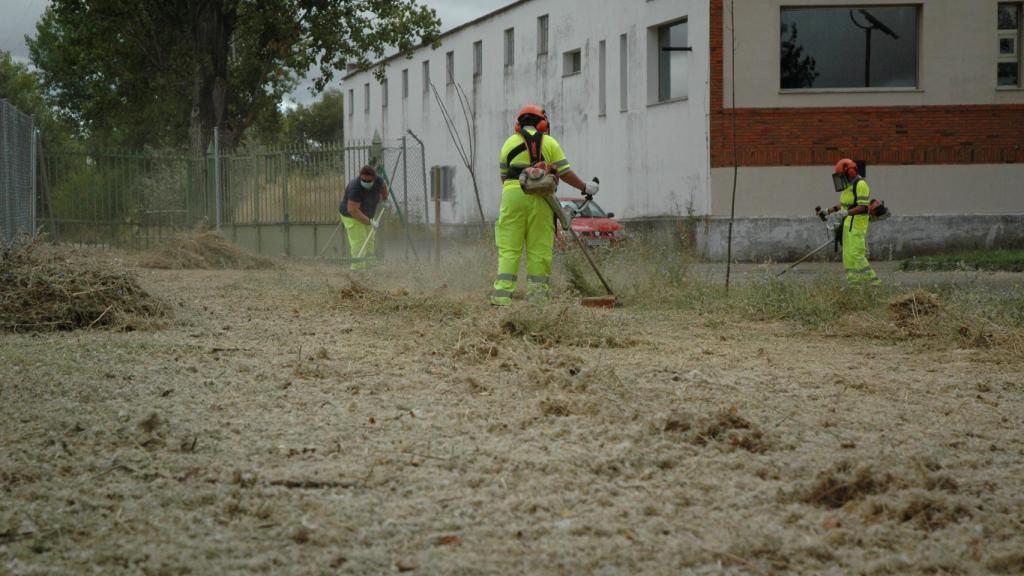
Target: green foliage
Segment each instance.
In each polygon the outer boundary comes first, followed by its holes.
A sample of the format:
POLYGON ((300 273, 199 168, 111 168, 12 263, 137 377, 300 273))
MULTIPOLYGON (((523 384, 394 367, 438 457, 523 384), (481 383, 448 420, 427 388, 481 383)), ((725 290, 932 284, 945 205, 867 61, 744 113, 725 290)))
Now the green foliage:
POLYGON ((338 90, 326 90, 319 100, 308 106, 300 105, 286 114, 284 123, 286 136, 289 143, 317 145, 321 146, 343 140, 344 95, 338 90))
POLYGON ((920 270, 976 270, 1024 272, 1024 250, 993 250, 991 251, 978 251, 920 257, 903 260, 900 264, 901 270, 909 271, 920 270))
POLYGON ((368 67, 370 58, 381 58, 390 46, 405 51, 436 36, 439 22, 434 11, 411 0, 201 0, 53 0, 37 25, 37 35, 28 41, 33 64, 39 69, 51 103, 90 136, 110 144, 133 146, 175 146, 190 141, 194 150, 204 150, 214 127, 219 127, 226 144, 240 143, 248 130, 255 126, 272 133, 280 122, 279 101, 314 67, 320 72, 314 90, 322 90, 349 62, 368 67))
POLYGON ((20 111, 34 117, 36 125, 41 131, 44 137, 50 141, 64 141, 68 136, 68 130, 51 111, 44 98, 44 91, 37 76, 33 74, 27 65, 14 61, 10 53, 6 51, 0 51, 0 97, 4 98, 20 111))

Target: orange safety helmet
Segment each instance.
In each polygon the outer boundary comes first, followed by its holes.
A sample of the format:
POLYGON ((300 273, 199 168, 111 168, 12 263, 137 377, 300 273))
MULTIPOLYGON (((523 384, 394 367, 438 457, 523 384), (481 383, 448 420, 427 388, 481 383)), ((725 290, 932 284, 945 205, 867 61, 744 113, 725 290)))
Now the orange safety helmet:
POLYGON ((845 158, 838 161, 835 166, 833 176, 834 186, 837 192, 841 192, 852 182, 858 177, 858 171, 857 164, 849 158, 845 158))
POLYGON ((523 107, 516 115, 516 123, 513 130, 517 133, 521 131, 524 117, 529 116, 533 116, 539 119, 534 126, 541 132, 548 133, 550 126, 544 109, 536 105, 531 104, 523 107))

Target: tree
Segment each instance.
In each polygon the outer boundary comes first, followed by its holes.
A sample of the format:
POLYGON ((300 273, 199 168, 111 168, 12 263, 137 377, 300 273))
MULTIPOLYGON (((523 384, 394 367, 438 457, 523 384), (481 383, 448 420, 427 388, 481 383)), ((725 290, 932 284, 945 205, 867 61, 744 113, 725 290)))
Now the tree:
POLYGON ((798 32, 796 24, 787 24, 783 23, 781 29, 782 37, 789 33, 789 38, 781 42, 781 87, 785 89, 806 88, 813 87, 815 81, 820 74, 816 70, 816 60, 810 56, 804 56, 804 47, 797 43, 798 32))
POLYGON ((308 106, 299 105, 296 109, 289 111, 285 116, 285 129, 288 142, 321 145, 341 141, 343 137, 344 97, 340 90, 328 90, 322 93, 321 99, 308 106))
POLYGON ((42 132, 44 137, 52 141, 63 140, 68 137, 67 129, 53 113, 44 98, 44 91, 37 76, 31 72, 27 65, 14 61, 10 53, 6 51, 0 51, 0 96, 20 111, 33 117, 37 128, 42 132))
POLYGON ((27 40, 34 65, 41 70, 51 101, 89 133, 126 145, 165 145, 188 141, 196 153, 206 150, 214 127, 219 128, 223 144, 236 145, 251 127, 280 120, 275 107, 314 66, 321 74, 313 89, 320 92, 333 78, 335 70, 352 63, 366 68, 391 46, 403 52, 437 36, 439 22, 433 9, 418 5, 416 0, 53 0, 37 25, 37 35, 27 40))

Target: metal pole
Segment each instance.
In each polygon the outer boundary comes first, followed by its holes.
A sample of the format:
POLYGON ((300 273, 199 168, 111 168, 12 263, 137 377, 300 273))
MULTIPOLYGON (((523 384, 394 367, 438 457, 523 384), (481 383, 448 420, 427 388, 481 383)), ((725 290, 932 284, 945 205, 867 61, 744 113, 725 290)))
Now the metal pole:
POLYGON ((37 152, 38 134, 38 130, 33 126, 31 134, 31 150, 30 155, 31 159, 30 163, 31 167, 30 180, 30 210, 29 217, 30 233, 34 238, 36 235, 36 217, 37 213, 36 204, 38 196, 37 189, 37 170, 38 156, 37 152))
POLYGON ((441 224, 441 204, 440 199, 441 173, 441 169, 433 169, 432 174, 433 190, 435 210, 435 226, 434 249, 434 262, 439 264, 440 260, 441 224))
POLYGON ((215 229, 219 232, 221 228, 221 201, 220 178, 219 145, 219 127, 214 126, 214 144, 213 148, 214 160, 214 183, 215 205, 215 229))

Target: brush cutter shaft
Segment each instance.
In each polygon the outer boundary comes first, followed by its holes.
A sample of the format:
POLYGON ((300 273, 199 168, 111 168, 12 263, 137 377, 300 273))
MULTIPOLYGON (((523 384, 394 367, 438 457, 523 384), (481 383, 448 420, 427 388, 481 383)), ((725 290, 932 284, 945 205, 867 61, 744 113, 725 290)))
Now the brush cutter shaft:
POLYGON ((553 195, 545 195, 544 198, 556 215, 563 226, 563 230, 567 230, 571 235, 609 295, 614 295, 612 290, 593 260, 588 250, 571 226, 571 221, 562 209, 560 204, 553 195))
POLYGON ((364 255, 370 241, 375 235, 377 228, 385 210, 386 203, 385 206, 379 207, 376 217, 371 222, 371 229, 363 243, 363 244, 358 253, 357 258, 362 258, 364 255))
POLYGON ((778 274, 777 277, 780 277, 788 272, 825 248, 833 243, 833 240, 830 239, 817 248, 800 259, 778 274))

